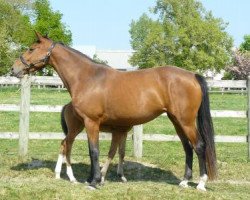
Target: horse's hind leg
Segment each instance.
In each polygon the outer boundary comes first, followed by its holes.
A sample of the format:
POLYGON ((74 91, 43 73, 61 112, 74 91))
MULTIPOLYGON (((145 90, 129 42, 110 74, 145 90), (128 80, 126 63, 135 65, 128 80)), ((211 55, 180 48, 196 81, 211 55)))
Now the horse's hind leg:
POLYGON ((193 150, 192 146, 188 140, 188 139, 185 135, 183 130, 179 124, 175 120, 173 116, 168 115, 173 124, 180 139, 182 143, 185 153, 185 169, 184 178, 180 183, 179 185, 182 187, 186 188, 188 187, 188 183, 192 177, 193 158, 193 150))
POLYGON ((124 175, 123 165, 124 161, 125 153, 126 142, 127 136, 127 132, 123 134, 122 133, 119 145, 119 161, 117 169, 117 173, 120 178, 121 178, 122 182, 127 182, 127 180, 125 176, 124 175))
POLYGON ((118 147, 119 145, 119 162, 117 172, 118 176, 120 176, 122 180, 122 181, 126 181, 126 179, 123 174, 123 162, 125 154, 125 144, 127 136, 127 133, 121 133, 113 132, 112 135, 112 139, 110 149, 108 155, 108 157, 101 171, 102 177, 102 182, 101 180, 102 185, 104 183, 106 174, 109 166, 115 155, 118 147))
POLYGON ((102 177, 101 179, 101 183, 104 184, 106 174, 109 166, 116 153, 118 147, 119 141, 119 139, 120 135, 116 133, 113 132, 112 134, 112 138, 110 147, 107 160, 106 161, 104 165, 101 170, 102 177))
POLYGON ((71 182, 76 182, 71 165, 70 157, 73 143, 76 136, 82 131, 84 127, 82 123, 75 115, 73 111, 73 108, 71 104, 67 104, 62 111, 62 118, 61 120, 63 129, 66 135, 65 139, 61 142, 60 155, 59 153, 58 159, 55 170, 57 180, 58 178, 59 180, 63 162, 65 161, 66 162, 67 172, 66 172, 71 182))
POLYGON ((206 191, 205 186, 206 182, 208 178, 207 173, 206 163, 205 150, 205 144, 203 140, 200 135, 199 135, 197 130, 195 124, 193 124, 189 126, 182 126, 184 132, 189 141, 196 153, 198 158, 200 171, 200 179, 197 189, 201 190, 206 191))
POLYGON ((60 151, 56 165, 55 170, 56 175, 56 179, 60 179, 61 170, 62 166, 63 163, 66 162, 67 172, 66 172, 71 182, 76 182, 76 180, 73 174, 73 171, 71 165, 70 158, 70 154, 72 146, 73 141, 72 139, 68 137, 69 133, 67 136, 64 140, 62 140, 61 144, 60 151))

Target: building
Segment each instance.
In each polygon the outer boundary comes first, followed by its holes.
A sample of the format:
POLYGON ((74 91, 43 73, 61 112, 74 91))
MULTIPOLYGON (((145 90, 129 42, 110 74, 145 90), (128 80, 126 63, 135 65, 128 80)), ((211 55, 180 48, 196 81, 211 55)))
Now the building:
POLYGON ((87 55, 92 58, 95 55, 100 59, 108 62, 108 65, 116 69, 121 70, 128 71, 133 70, 138 68, 131 65, 130 65, 128 61, 129 59, 132 55, 134 51, 132 50, 100 50, 98 49, 94 46, 74 46, 73 48, 87 55))

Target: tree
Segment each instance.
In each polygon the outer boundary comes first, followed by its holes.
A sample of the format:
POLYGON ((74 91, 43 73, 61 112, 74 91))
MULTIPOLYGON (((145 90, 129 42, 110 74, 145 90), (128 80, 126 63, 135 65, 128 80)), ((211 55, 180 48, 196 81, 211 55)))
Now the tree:
POLYGON ((62 17, 63 15, 58 11, 53 11, 50 5, 48 0, 36 0, 34 4, 34 5, 35 18, 34 29, 44 35, 48 34, 49 37, 55 41, 59 41, 64 43, 69 46, 72 42, 72 34, 71 32, 62 21, 62 17))
MULTIPOLYGON (((0 65, 0 76, 8 72, 15 59, 20 52, 26 48, 35 41, 35 37, 34 30, 40 31, 44 35, 48 33, 48 36, 55 41, 59 41, 69 45, 72 43, 72 35, 70 31, 62 21, 62 14, 57 11, 53 11, 51 8, 48 0, 0 0, 0 65)), ((53 71, 49 70, 45 70, 45 74, 51 75, 53 71)), ((43 75, 43 72, 39 73, 43 75)))
POLYGON ((93 57, 94 62, 98 63, 99 64, 108 65, 108 61, 107 60, 103 60, 98 57, 97 54, 94 54, 93 57))
MULTIPOLYGON (((36 0, 34 4, 35 20, 35 22, 33 26, 35 30, 39 32, 44 35, 48 35, 48 37, 55 41, 59 41, 62 42, 67 45, 71 45, 72 41, 72 34, 71 32, 62 21, 62 17, 63 15, 58 11, 53 11, 50 5, 48 0, 36 0)), ((40 75, 47 75, 51 76, 54 72, 53 68, 47 67, 41 71, 37 72, 40 75)))
POLYGON ((240 46, 240 50, 243 51, 250 51, 250 35, 245 35, 244 37, 244 41, 240 46))
POLYGON ((234 61, 232 65, 226 68, 226 76, 224 79, 244 80, 247 80, 247 78, 250 74, 250 52, 244 52, 237 50, 234 54, 233 59, 234 61))
POLYGON ((4 0, 0 0, 0 28, 1 26, 0 33, 0 75, 8 72, 12 63, 19 52, 33 40, 32 33, 31 35, 32 26, 27 15, 22 13, 22 10, 28 10, 29 6, 29 2, 24 0, 20 1, 14 0, 8 1, 4 0))
POLYGON ((226 25, 221 19, 214 18, 211 12, 206 12, 201 3, 195 0, 157 0, 156 5, 153 10, 153 14, 155 14, 156 19, 152 19, 144 13, 137 21, 133 20, 130 26, 131 41, 131 45, 135 52, 129 61, 133 65, 137 65, 141 68, 145 68, 162 65, 174 65, 194 71, 204 71, 208 69, 219 71, 230 62, 232 39, 225 31, 226 25))

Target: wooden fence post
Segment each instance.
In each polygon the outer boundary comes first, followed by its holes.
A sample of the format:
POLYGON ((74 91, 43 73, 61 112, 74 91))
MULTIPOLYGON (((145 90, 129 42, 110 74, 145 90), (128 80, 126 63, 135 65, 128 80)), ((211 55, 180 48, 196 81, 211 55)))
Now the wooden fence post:
POLYGON ((30 90, 31 80, 29 76, 27 75, 25 75, 21 80, 21 94, 20 111, 19 130, 19 158, 21 161, 25 161, 27 158, 28 149, 29 131, 29 120, 30 100, 30 90))
POLYGON ((142 158, 143 141, 142 139, 143 133, 143 125, 137 125, 133 127, 134 132, 133 136, 134 152, 134 156, 137 158, 142 158))
POLYGON ((247 85, 248 102, 248 109, 247 113, 248 125, 248 134, 247 138, 248 146, 248 158, 250 161, 250 76, 248 76, 247 85))

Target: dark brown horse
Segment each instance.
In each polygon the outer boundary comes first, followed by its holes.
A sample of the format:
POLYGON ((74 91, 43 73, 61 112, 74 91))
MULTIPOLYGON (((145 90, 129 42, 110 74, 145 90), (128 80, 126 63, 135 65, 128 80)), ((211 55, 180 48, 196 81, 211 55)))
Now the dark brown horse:
MULTIPOLYGON (((70 157, 72 146, 76 136, 84 129, 84 124, 81 119, 75 111, 73 106, 71 102, 64 106, 61 112, 61 123, 63 131, 67 137, 61 142, 61 151, 59 155, 55 170, 56 178, 59 179, 60 177, 61 170, 63 159, 65 159, 67 166, 67 174, 71 182, 76 182, 71 165, 70 157)), ((110 127, 105 127, 101 126, 99 130, 106 132, 112 132, 112 140, 110 148, 108 155, 108 158, 105 163, 101 171, 102 177, 102 183, 104 183, 105 177, 109 166, 116 153, 117 149, 119 148, 118 153, 119 151, 119 161, 117 169, 117 175, 121 178, 122 182, 126 182, 127 180, 124 175, 123 170, 123 165, 125 153, 125 146, 126 142, 127 134, 130 128, 126 130, 121 131, 121 130, 115 130, 114 128, 110 127), (117 135, 117 131, 121 132, 117 135)))
POLYGON ((44 37, 37 33, 38 41, 33 44, 14 64, 12 70, 17 77, 21 77, 25 74, 38 70, 49 64, 55 69, 70 93, 73 107, 86 129, 88 139, 91 164, 90 185, 94 187, 101 181, 101 174, 99 164, 99 132, 101 126, 108 126, 118 130, 115 134, 119 134, 131 126, 148 122, 165 112, 168 116, 174 125, 178 135, 182 142, 186 155, 186 164, 184 178, 180 185, 184 187, 188 187, 188 182, 192 176, 193 148, 198 157, 200 170, 200 181, 197 188, 205 191, 205 185, 207 178, 214 179, 216 176, 216 157, 214 141, 214 134, 209 105, 209 101, 206 83, 203 77, 188 71, 175 67, 160 67, 130 72, 121 72, 105 66, 96 63, 86 56, 75 50, 61 44, 55 43, 49 39, 44 37))

